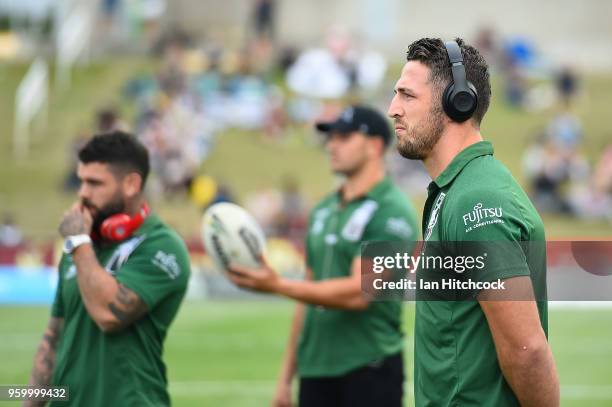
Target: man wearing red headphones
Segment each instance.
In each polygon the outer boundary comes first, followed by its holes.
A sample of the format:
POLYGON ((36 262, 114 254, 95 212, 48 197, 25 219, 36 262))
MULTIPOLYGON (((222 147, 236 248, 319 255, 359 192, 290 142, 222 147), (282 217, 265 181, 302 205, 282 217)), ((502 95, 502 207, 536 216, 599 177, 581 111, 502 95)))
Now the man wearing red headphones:
POLYGON ((30 384, 39 386, 52 385, 69 387, 69 404, 79 406, 170 405, 167 389, 166 368, 161 357, 164 339, 186 292, 190 271, 189 255, 181 238, 155 215, 150 213, 143 195, 143 189, 149 170, 149 162, 147 150, 131 135, 118 131, 113 133, 95 136, 79 152, 78 176, 81 181, 79 200, 64 215, 58 230, 64 239, 64 254, 59 264, 59 281, 48 327, 36 354, 30 384))

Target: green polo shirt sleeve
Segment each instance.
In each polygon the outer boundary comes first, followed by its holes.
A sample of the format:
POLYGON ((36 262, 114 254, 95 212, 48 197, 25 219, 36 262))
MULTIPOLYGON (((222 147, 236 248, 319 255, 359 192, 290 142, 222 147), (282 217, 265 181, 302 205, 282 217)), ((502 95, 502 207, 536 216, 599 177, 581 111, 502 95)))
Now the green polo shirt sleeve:
POLYGON ((149 310, 153 309, 157 304, 172 294, 186 291, 190 272, 190 264, 187 249, 178 236, 168 234, 154 238, 139 247, 119 270, 116 276, 118 281, 137 294, 147 306, 149 310))
POLYGON ((526 227, 523 214, 517 205, 510 189, 506 189, 503 185, 485 186, 457 195, 444 210, 447 235, 444 239, 450 242, 455 256, 466 255, 476 256, 481 255, 485 256, 484 266, 483 270, 474 270, 471 277, 479 281, 491 281, 520 276, 529 276, 530 272, 523 246, 522 238, 525 234, 526 227))
POLYGON ((61 294, 62 282, 62 274, 63 276, 62 270, 65 266, 64 257, 62 257, 58 266, 58 272, 57 270, 58 277, 58 281, 55 294, 54 300, 52 304, 51 311, 51 316, 58 318, 64 318, 64 308, 61 294))

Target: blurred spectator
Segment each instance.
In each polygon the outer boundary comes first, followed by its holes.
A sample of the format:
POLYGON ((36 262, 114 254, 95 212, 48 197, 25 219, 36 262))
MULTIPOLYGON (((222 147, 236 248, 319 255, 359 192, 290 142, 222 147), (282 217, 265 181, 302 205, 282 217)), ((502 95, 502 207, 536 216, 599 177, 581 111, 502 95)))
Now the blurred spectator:
POLYGON ((570 150, 563 148, 546 134, 542 134, 537 138, 536 142, 525 151, 523 158, 523 166, 525 175, 529 183, 533 201, 540 210, 547 212, 572 213, 572 206, 570 205, 567 191, 572 183, 580 183, 587 179, 589 170, 586 159, 576 150, 570 150))
POLYGON ((294 64, 297 59, 299 52, 297 48, 289 46, 290 47, 285 47, 280 50, 278 59, 278 63, 280 70, 285 77, 288 70, 294 64))
POLYGON ((341 64, 339 64, 331 53, 324 49, 311 49, 300 54, 293 66, 290 67, 287 73, 287 82, 290 89, 295 92, 307 96, 318 98, 340 98, 350 89, 350 75, 341 64))
POLYGON ((499 41, 503 44, 500 48, 499 55, 499 67, 502 78, 506 100, 511 106, 519 108, 541 109, 546 107, 550 104, 546 92, 544 92, 536 86, 535 92, 532 96, 532 86, 529 81, 534 78, 543 79, 549 79, 551 76, 550 71, 541 55, 537 51, 532 39, 527 37, 515 36, 517 37, 504 38, 499 41))
POLYGON ((500 74, 505 100, 512 107, 530 110, 543 110, 553 105, 556 99, 555 90, 549 82, 541 79, 552 79, 551 70, 544 56, 538 52, 531 38, 524 36, 514 36, 508 37, 502 36, 494 27, 482 26, 477 32, 474 43, 486 60, 493 71, 500 74))
POLYGON ((5 213, 3 217, 2 223, 0 225, 0 246, 7 247, 17 247, 23 243, 23 235, 21 231, 15 222, 13 215, 9 213, 5 213))
POLYGON ((100 3, 101 5, 103 29, 107 33, 114 29, 115 23, 119 13, 121 6, 121 0, 101 0, 100 3))
POLYGON ((275 0, 254 0, 253 21, 254 31, 258 39, 264 39, 272 40, 274 36, 275 0))
POLYGON ((265 122, 265 134, 273 139, 278 138, 283 135, 283 132, 288 124, 288 116, 285 110, 285 99, 281 89, 277 88, 273 88, 269 93, 268 98, 268 104, 265 122))
POLYGON ((296 179, 288 176, 284 179, 281 193, 282 199, 282 205, 276 221, 276 235, 288 238, 296 244, 301 244, 305 234, 307 223, 307 209, 305 200, 300 191, 299 185, 296 179))
POLYGON ((572 101, 575 97, 578 91, 578 87, 579 83, 578 75, 570 67, 566 66, 561 68, 557 74, 555 82, 558 94, 561 100, 565 107, 569 107, 572 101))
POLYGON ((130 2, 134 4, 136 14, 143 22, 145 37, 149 45, 153 45, 159 36, 160 30, 160 22, 166 10, 166 0, 130 0, 130 2))
POLYGON ((474 41, 474 45, 492 68, 497 69, 502 65, 501 57, 503 59, 502 50, 500 49, 499 40, 496 31, 491 27, 482 27, 478 32, 474 41))
POLYGON ((228 184, 220 183, 217 189, 216 194, 209 205, 213 205, 217 203, 228 202, 232 203, 235 202, 235 196, 232 190, 228 184))
POLYGON ((304 51, 297 58, 294 64, 288 69, 286 80, 290 89, 300 95, 315 98, 327 98, 336 99, 345 96, 349 91, 360 90, 371 90, 377 88, 383 79, 387 66, 386 59, 376 52, 360 50, 359 44, 354 44, 348 31, 340 27, 331 27, 327 34, 326 48, 315 48, 304 51))
POLYGON ((6 264, 13 265, 17 263, 22 252, 28 248, 25 242, 21 231, 14 220, 13 215, 9 213, 4 213, 2 221, 0 225, 0 264, 6 264))
POLYGON ((260 189, 248 196, 245 202, 245 207, 249 213, 251 213, 261 226, 267 236, 275 235, 276 221, 283 207, 283 199, 282 195, 277 189, 269 187, 260 188, 260 189))
POLYGON ((164 52, 171 46, 175 45, 180 47, 187 48, 192 47, 194 43, 194 38, 186 32, 178 28, 174 27, 174 28, 166 30, 158 39, 155 44, 151 51, 156 56, 163 56, 164 52))
POLYGON ((575 214, 583 218, 600 219, 606 219, 612 223, 612 144, 608 144, 604 149, 595 168, 591 178, 586 182, 577 185, 571 190, 570 201, 575 214))
POLYGON ((80 181, 77 175, 78 157, 78 153, 90 137, 86 132, 82 131, 70 142, 68 154, 69 157, 68 162, 69 164, 68 172, 64 178, 63 188, 65 192, 69 192, 76 191, 80 186, 80 181))
POLYGON ((594 172, 593 177, 593 184, 596 191, 603 194, 612 195, 612 142, 604 148, 594 172))
POLYGON ((201 150, 198 144, 200 132, 203 126, 200 125, 201 118, 198 113, 190 109, 189 103, 183 100, 177 99, 167 102, 171 104, 158 113, 152 111, 146 123, 140 131, 139 137, 150 153, 151 168, 161 183, 164 192, 172 193, 187 189, 201 162, 201 150))
POLYGON ((229 185, 223 183, 219 183, 211 176, 201 174, 194 178, 194 179, 190 186, 190 196, 192 201, 203 210, 217 203, 226 202, 234 202, 234 195, 229 185))
POLYGON ((99 110, 96 115, 95 133, 106 133, 111 132, 115 130, 120 130, 127 131, 129 127, 120 117, 117 111, 114 108, 110 107, 108 108, 104 108, 99 110))
POLYGON ((569 110, 564 109, 564 110, 557 114, 550 122, 547 130, 548 134, 548 138, 556 144, 561 150, 575 151, 582 140, 582 126, 578 118, 573 115, 569 110))
POLYGON ((522 107, 525 100, 527 89, 526 80, 522 71, 518 66, 511 63, 509 63, 503 72, 503 76, 504 80, 506 101, 513 107, 522 107))
POLYGON ((116 130, 128 131, 129 127, 126 122, 121 119, 116 109, 112 107, 106 107, 98 110, 94 118, 93 131, 82 130, 74 137, 69 146, 68 157, 68 170, 63 182, 63 189, 67 192, 75 191, 80 185, 80 181, 77 176, 78 156, 78 152, 91 136, 92 134, 107 133, 116 130))

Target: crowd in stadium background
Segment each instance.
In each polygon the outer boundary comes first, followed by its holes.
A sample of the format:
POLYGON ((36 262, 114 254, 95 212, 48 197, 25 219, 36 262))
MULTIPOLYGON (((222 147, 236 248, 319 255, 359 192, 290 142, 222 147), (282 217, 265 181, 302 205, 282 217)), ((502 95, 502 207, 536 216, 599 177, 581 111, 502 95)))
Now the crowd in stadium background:
MULTIPOLYGON (((90 135, 115 129, 132 130, 149 149, 154 176, 148 191, 151 201, 168 200, 177 194, 191 194, 194 203, 203 210, 211 203, 236 200, 232 185, 201 173, 200 167, 214 151, 215 140, 231 128, 263 133, 270 143, 283 143, 291 126, 307 128, 316 119, 333 117, 347 101, 368 99, 383 105, 387 97, 385 77, 389 63, 383 55, 370 48, 345 26, 335 25, 328 29, 319 45, 303 49, 283 42, 274 31, 277 2, 260 0, 251 2, 249 37, 238 49, 211 37, 195 37, 176 27, 161 29, 160 19, 168 6, 164 0, 146 1, 105 0, 100 2, 93 37, 111 53, 121 49, 121 39, 132 39, 157 61, 155 74, 137 74, 124 84, 120 98, 133 107, 135 114, 126 117, 115 105, 93 106, 91 123, 78 130, 66 158, 70 163, 63 187, 68 191, 75 189, 76 150, 90 135)), ((538 208, 544 212, 558 212, 567 216, 600 219, 609 222, 612 217, 612 144, 600 146, 601 157, 586 157, 581 147, 589 138, 573 108, 576 100, 585 97, 580 74, 575 67, 555 64, 525 36, 505 37, 488 25, 476 30, 474 41, 501 80, 505 103, 514 108, 529 111, 555 111, 554 116, 545 128, 534 129, 523 149, 523 171, 527 186, 538 208)), ((266 186, 242 202, 252 211, 268 232, 299 242, 309 204, 307 197, 300 195, 300 184, 287 175, 282 182, 286 187, 266 186)), ((41 243, 33 252, 29 236, 19 233, 19 218, 4 209, 0 249, 0 263, 53 264, 52 242, 41 243)), ((397 154, 389 154, 389 170, 408 192, 422 191, 429 181, 420 163, 398 159, 397 154)))

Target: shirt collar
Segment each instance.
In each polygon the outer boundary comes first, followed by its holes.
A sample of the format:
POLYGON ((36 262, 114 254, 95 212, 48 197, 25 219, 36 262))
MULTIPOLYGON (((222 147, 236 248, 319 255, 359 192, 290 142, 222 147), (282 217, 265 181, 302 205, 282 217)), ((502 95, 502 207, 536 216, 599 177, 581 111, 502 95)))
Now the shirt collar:
MULTIPOLYGON (((488 141, 480 141, 467 147, 457 154, 451 162, 433 182, 438 188, 442 188, 451 183, 469 162, 478 157, 493 154, 493 145, 488 141)), ((430 184, 430 188, 434 186, 430 184)))
POLYGON ((390 177, 386 174, 385 177, 371 188, 366 194, 366 197, 373 199, 379 196, 386 190, 391 187, 392 183, 390 177))
MULTIPOLYGON (((350 201, 345 203, 345 204, 362 199, 368 198, 372 199, 376 199, 382 193, 393 185, 390 177, 387 173, 384 178, 376 184, 366 193, 356 197, 350 201)), ((342 202, 342 188, 338 189, 336 194, 336 198, 338 202, 342 202)))

